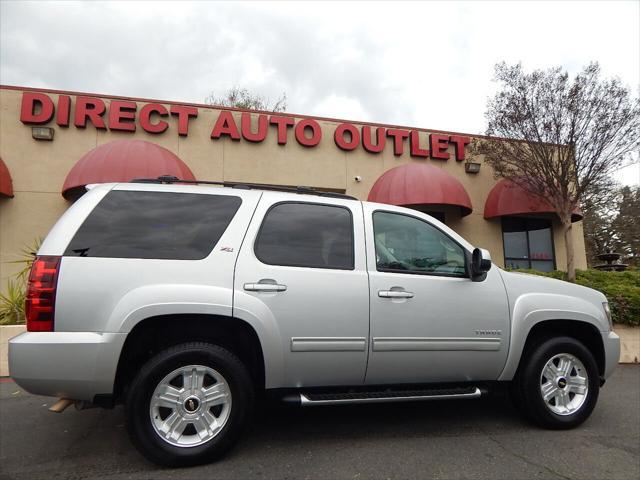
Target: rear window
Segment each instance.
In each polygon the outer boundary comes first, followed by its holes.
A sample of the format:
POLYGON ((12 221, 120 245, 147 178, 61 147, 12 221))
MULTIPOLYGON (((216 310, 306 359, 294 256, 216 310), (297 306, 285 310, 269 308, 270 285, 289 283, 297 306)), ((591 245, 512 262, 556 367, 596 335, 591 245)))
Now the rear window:
POLYGON ((67 247, 65 256, 196 260, 205 258, 214 248, 240 206, 241 198, 234 196, 176 193, 129 191, 110 191, 95 208, 82 225, 67 247))

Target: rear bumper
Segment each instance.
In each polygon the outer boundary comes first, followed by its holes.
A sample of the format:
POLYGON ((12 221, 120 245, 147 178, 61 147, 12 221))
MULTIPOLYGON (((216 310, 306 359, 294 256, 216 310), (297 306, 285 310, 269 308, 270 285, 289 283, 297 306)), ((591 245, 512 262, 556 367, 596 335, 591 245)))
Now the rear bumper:
POLYGON ((9 345, 9 373, 16 383, 28 392, 39 395, 54 396, 80 400, 92 401, 95 395, 112 393, 119 356, 126 337, 125 333, 55 332, 26 332, 10 340, 9 345))
POLYGON ((608 331, 606 332, 601 332, 603 342, 605 357, 605 368, 603 376, 603 380, 609 378, 613 372, 619 361, 620 355, 620 337, 612 331, 608 331))

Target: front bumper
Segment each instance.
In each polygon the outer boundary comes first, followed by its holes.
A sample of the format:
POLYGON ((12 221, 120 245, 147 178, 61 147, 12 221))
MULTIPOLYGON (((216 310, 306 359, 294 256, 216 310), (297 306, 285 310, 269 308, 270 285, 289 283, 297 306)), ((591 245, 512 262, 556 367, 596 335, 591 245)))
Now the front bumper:
POLYGON ((620 355, 620 337, 612 331, 601 332, 603 342, 605 357, 605 367, 603 376, 603 380, 609 378, 613 372, 619 361, 620 355))
POLYGON ((32 394, 61 397, 79 400, 93 401, 95 395, 112 393, 119 356, 127 334, 113 333, 69 332, 27 332, 9 340, 9 373, 18 385, 32 394))

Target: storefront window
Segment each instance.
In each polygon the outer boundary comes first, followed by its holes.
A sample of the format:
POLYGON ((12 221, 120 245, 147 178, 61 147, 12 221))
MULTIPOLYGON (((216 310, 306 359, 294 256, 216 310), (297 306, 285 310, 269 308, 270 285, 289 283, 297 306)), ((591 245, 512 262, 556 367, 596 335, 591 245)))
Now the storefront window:
POLYGON ((503 217, 502 221, 505 263, 506 268, 529 268, 544 271, 550 271, 555 269, 555 261, 551 221, 547 219, 541 219, 514 217, 503 217))

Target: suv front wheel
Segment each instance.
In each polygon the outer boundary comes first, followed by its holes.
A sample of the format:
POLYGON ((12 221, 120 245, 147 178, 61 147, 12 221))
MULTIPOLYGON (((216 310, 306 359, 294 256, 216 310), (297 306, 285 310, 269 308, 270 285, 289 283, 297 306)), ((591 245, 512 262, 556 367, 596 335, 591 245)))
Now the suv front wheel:
POLYGON ((142 454, 153 462, 169 466, 185 466, 210 462, 222 455, 236 442, 250 415, 253 404, 253 390, 250 376, 242 362, 234 355, 225 349, 218 346, 204 343, 184 343, 160 352, 146 363, 132 382, 126 404, 127 427, 133 442, 142 454))
POLYGON ((552 337, 540 341, 529 349, 512 384, 512 396, 518 408, 533 422, 543 427, 553 429, 566 429, 578 426, 588 418, 596 405, 599 392, 599 378, 597 365, 592 354, 582 343, 571 337, 552 337))

